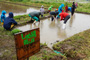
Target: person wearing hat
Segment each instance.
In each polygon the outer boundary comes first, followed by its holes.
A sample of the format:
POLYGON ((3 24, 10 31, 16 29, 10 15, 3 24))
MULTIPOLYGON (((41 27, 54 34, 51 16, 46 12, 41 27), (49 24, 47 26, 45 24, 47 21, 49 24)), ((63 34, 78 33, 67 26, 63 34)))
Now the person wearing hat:
POLYGON ((29 13, 29 17, 30 17, 35 20, 34 23, 35 24, 38 20, 40 22, 39 16, 41 15, 41 12, 33 11, 35 12, 31 12, 29 13))
POLYGON ((3 25, 6 30, 12 30, 12 29, 16 24, 17 26, 17 22, 13 19, 13 14, 14 13, 10 12, 8 17, 5 19, 4 24, 5 25, 3 25))
POLYGON ((43 17, 44 11, 44 6, 42 5, 40 9, 41 15, 41 17, 43 17))
POLYGON ((6 15, 5 17, 6 12, 7 11, 3 10, 1 16, 1 20, 2 28, 6 17, 6 15))
POLYGON ((53 5, 51 5, 48 9, 49 13, 53 7, 53 5))
POLYGON ((64 4, 61 4, 58 9, 59 15, 58 13, 57 18, 60 18, 59 14, 61 13, 63 9, 62 9, 64 6, 64 4))

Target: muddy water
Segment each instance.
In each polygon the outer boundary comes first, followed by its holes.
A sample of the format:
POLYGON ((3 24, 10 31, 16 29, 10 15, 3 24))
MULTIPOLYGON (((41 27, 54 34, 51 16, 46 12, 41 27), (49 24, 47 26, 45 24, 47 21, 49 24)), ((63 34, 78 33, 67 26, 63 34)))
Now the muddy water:
MULTIPOLYGON (((83 31, 90 28, 90 15, 83 14, 75 13, 75 15, 69 19, 69 20, 66 25, 66 29, 62 30, 64 29, 62 29, 63 21, 60 22, 59 20, 56 20, 52 22, 50 19, 49 17, 49 19, 41 20, 40 24, 38 23, 36 23, 36 25, 30 24, 24 25, 26 26, 16 27, 19 29, 23 31, 25 31, 35 28, 39 27, 40 29, 40 41, 41 43, 45 43, 46 42, 50 48, 51 47, 52 47, 53 44, 59 41, 61 41, 75 34, 83 31)), ((38 11, 40 10, 35 8, 29 7, 30 8, 23 6, 15 5, 11 4, 3 3, 0 2, 0 15, 2 10, 6 10, 7 14, 6 15, 7 17, 9 12, 13 12, 15 17, 17 15, 21 15, 28 14, 30 12, 34 11, 38 11)))
POLYGON ((66 25, 66 29, 62 30, 64 29, 62 29, 63 21, 55 20, 56 21, 51 21, 49 17, 49 19, 41 20, 40 24, 38 23, 36 23, 36 25, 30 24, 24 25, 26 26, 16 27, 19 29, 23 31, 25 31, 35 28, 39 27, 40 29, 40 41, 41 43, 45 43, 46 42, 50 48, 51 47, 52 47, 53 44, 59 41, 61 41, 77 33, 81 32, 90 28, 90 15, 83 14, 75 13, 75 15, 69 19, 69 20, 66 25))
POLYGON ((30 7, 23 6, 10 4, 5 3, 1 3, 0 1, 0 16, 3 9, 4 10, 8 13, 6 15, 7 17, 9 12, 13 12, 15 17, 17 15, 22 15, 27 14, 33 11, 39 11, 39 9, 30 7))

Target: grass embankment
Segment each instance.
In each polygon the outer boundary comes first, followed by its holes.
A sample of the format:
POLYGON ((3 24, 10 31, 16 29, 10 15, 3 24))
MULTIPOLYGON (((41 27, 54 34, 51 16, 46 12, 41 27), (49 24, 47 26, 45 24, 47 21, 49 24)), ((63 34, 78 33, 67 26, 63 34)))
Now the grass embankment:
POLYGON ((61 42, 59 42, 53 45, 53 47, 54 49, 59 51, 64 54, 65 54, 65 55, 68 59, 69 60, 90 60, 90 29, 83 32, 79 32, 81 33, 76 34, 73 36, 61 42))
POLYGON ((29 58, 31 59, 29 60, 65 60, 66 58, 66 56, 54 53, 53 50, 52 50, 45 45, 47 44, 43 44, 41 48, 40 52, 39 52, 33 56, 29 58))
MULTIPOLYGON (((19 15, 19 16, 16 16, 14 17, 15 20, 18 24, 17 26, 21 26, 21 25, 24 25, 28 23, 32 23, 34 20, 32 19, 32 21, 31 21, 31 18, 28 15, 19 15), (31 22, 30 21, 31 21, 31 22)), ((40 16, 40 20, 42 20, 42 19, 46 19, 47 17, 46 16, 48 16, 49 15, 49 13, 43 15, 45 17, 42 17, 40 16)))
MULTIPOLYGON (((11 32, 12 31, 7 31, 0 26, 0 60, 17 60, 16 55, 15 42, 14 37, 11 32)), ((35 55, 30 57, 30 60, 51 60, 49 59, 54 60, 56 60, 58 58, 60 60, 65 60, 66 58, 66 57, 59 54, 54 53, 51 49, 48 48, 46 44, 41 44, 40 52, 36 53, 35 55)))
MULTIPOLYGON (((10 60, 16 60, 16 55, 15 42, 14 37, 11 31, 6 31, 2 26, 1 28, 1 23, 0 26, 0 49, 1 47, 0 52, 0 60, 7 60, 5 59, 10 60)), ((66 59, 65 56, 62 56, 53 52, 53 51, 46 46, 46 44, 44 44, 43 48, 42 46, 40 51, 41 52, 39 52, 30 58, 30 60, 51 60, 49 59, 54 60, 55 59, 56 60, 57 58, 62 60, 66 59)), ((30 21, 30 17, 27 15, 22 15, 18 16, 15 16, 14 18, 18 23, 19 24, 26 23, 24 22, 30 21)), ((46 15, 45 13, 44 17, 46 15)), ((41 45, 42 45, 42 44, 41 43, 41 45)))
MULTIPOLYGON (((44 5, 45 8, 47 8, 51 5, 55 6, 54 7, 54 8, 58 8, 62 3, 53 3, 45 2, 41 2, 35 1, 37 2, 27 2, 22 4, 25 4, 30 5, 38 7, 39 6, 44 5)), ((75 10, 78 12, 83 12, 90 13, 90 3, 78 3, 78 8, 75 10)), ((72 3, 70 2, 68 3, 67 1, 68 6, 71 7, 72 5, 72 3)), ((65 4, 63 5, 66 5, 66 2, 62 2, 65 4)), ((63 9, 65 9, 65 6, 64 7, 63 9)))
MULTIPOLYGON (((41 7, 41 5, 44 5, 45 8, 47 8, 50 7, 50 5, 53 5, 54 6, 54 8, 58 8, 63 3, 66 5, 66 3, 68 4, 69 7, 71 7, 72 6, 72 3, 71 2, 58 2, 58 3, 52 2, 51 4, 50 2, 43 2, 43 1, 16 2, 16 1, 12 3, 25 4, 25 5, 35 6, 35 7, 41 7)), ((85 12, 85 13, 90 13, 90 3, 78 3, 78 8, 76 9, 77 12, 85 12)), ((63 8, 64 10, 65 8, 63 8)), ((65 6, 64 7, 65 7, 65 6)))
POLYGON ((20 16, 15 16, 14 18, 16 22, 20 24, 25 22, 30 21, 30 17, 27 15, 18 15, 20 16))

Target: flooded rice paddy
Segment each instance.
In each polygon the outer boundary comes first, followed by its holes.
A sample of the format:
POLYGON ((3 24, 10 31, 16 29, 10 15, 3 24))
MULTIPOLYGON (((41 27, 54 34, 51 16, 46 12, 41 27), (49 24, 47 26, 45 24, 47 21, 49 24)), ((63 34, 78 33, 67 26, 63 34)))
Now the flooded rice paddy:
POLYGON ((62 21, 55 19, 55 21, 51 21, 51 19, 50 18, 43 20, 41 20, 39 24, 37 21, 36 25, 32 24, 28 24, 24 26, 16 27, 22 31, 25 31, 39 27, 40 29, 40 42, 43 43, 48 43, 46 44, 50 47, 52 47, 53 44, 57 42, 62 41, 67 38, 77 33, 81 32, 90 28, 90 15, 83 14, 77 13, 75 13, 73 17, 70 18, 66 24, 66 29, 62 29, 63 21, 62 21))
MULTIPOLYGON (((62 41, 67 38, 77 33, 81 32, 90 28, 90 15, 85 14, 75 13, 73 17, 70 18, 66 24, 66 29, 62 29, 63 21, 62 21, 55 19, 55 21, 51 21, 51 19, 50 18, 43 20, 41 20, 39 24, 37 21, 36 25, 30 24, 29 24, 22 26, 16 27, 22 31, 25 31, 39 27, 40 29, 40 42, 43 43, 48 43, 46 44, 50 47, 52 47, 53 44, 57 42, 62 41)), ((9 12, 13 12, 15 17, 17 15, 22 15, 27 14, 33 11, 39 11, 39 9, 30 7, 28 7, 22 6, 24 7, 20 6, 11 4, 8 4, 0 3, 0 11, 5 10, 6 10, 7 14, 6 15, 7 17, 9 12)), ((1 15, 1 11, 0 13, 1 15)))

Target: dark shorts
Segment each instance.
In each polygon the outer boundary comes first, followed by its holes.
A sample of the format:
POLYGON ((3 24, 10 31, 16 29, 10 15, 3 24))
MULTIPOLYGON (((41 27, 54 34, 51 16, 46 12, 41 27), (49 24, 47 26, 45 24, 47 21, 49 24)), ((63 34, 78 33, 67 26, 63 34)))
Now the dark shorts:
POLYGON ((66 24, 66 23, 70 17, 70 15, 66 16, 66 18, 64 20, 64 24, 66 24))

